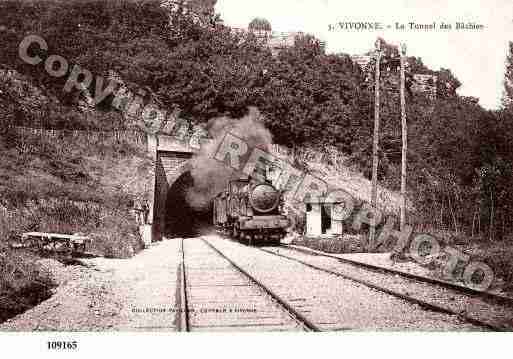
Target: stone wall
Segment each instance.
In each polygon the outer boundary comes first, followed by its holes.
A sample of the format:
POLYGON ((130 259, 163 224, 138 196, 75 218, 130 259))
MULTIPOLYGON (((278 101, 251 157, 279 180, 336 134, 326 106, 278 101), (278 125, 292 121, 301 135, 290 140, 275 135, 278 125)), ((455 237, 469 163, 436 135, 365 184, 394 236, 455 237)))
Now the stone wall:
POLYGON ((146 133, 139 130, 96 131, 78 130, 66 130, 50 129, 26 127, 21 127, 17 126, 8 129, 4 128, 7 131, 12 131, 23 140, 26 138, 27 142, 38 139, 51 140, 72 141, 75 143, 81 143, 94 145, 100 143, 105 145, 124 142, 143 148, 147 148, 148 141, 146 133))
MULTIPOLYGON (((420 94, 432 99, 436 98, 437 94, 437 85, 438 79, 437 75, 427 74, 410 73, 407 62, 406 73, 411 75, 411 84, 410 88, 413 94, 420 94)), ((381 74, 381 80, 385 88, 386 89, 395 92, 399 92, 399 72, 397 68, 388 65, 383 68, 381 74)), ((372 56, 368 55, 352 55, 351 58, 354 62, 360 66, 363 71, 367 74, 366 81, 370 82, 374 81, 374 68, 372 64, 372 56)))
POLYGON ((166 209, 166 203, 168 192, 175 181, 184 173, 190 170, 190 166, 189 161, 193 154, 184 152, 175 152, 160 151, 156 152, 155 171, 154 196, 152 200, 152 208, 150 211, 150 221, 153 225, 153 241, 157 241, 162 239, 162 234, 165 225, 166 209))

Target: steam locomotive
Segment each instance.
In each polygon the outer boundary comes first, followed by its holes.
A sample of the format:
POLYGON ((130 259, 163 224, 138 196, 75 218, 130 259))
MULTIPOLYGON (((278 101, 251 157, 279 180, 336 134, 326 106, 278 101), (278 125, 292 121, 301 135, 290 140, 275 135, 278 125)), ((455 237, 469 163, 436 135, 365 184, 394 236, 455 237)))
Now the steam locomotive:
POLYGON ((233 238, 244 242, 250 245, 261 243, 271 245, 279 245, 281 240, 285 236, 287 228, 290 224, 288 218, 283 215, 283 193, 275 188, 269 181, 263 182, 256 182, 249 179, 237 179, 229 182, 226 190, 220 193, 214 198, 213 207, 213 221, 215 226, 223 232, 230 234, 233 238))

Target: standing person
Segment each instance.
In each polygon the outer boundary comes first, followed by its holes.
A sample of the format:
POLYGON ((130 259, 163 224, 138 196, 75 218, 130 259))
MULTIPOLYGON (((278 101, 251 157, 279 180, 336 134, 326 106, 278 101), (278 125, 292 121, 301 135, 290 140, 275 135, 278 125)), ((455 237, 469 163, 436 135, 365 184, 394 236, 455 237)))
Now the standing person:
POLYGON ((143 224, 147 224, 148 223, 149 207, 148 202, 149 201, 145 200, 142 206, 142 210, 143 222, 144 220, 143 224))
POLYGON ((136 221, 139 225, 142 224, 142 207, 140 202, 141 201, 137 199, 134 201, 133 210, 133 211, 135 215, 136 221))

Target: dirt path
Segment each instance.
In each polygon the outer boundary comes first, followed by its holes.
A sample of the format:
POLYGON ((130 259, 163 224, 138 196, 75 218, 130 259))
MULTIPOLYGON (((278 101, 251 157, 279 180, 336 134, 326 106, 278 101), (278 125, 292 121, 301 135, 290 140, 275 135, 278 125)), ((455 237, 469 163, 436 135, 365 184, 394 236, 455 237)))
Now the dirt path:
POLYGON ((44 264, 60 285, 53 296, 36 307, 0 325, 0 331, 70 331, 143 330, 176 331, 176 295, 177 271, 179 263, 179 240, 162 242, 146 250, 129 260, 117 260, 100 258, 84 261, 88 266, 72 266, 65 267, 45 260, 44 264))

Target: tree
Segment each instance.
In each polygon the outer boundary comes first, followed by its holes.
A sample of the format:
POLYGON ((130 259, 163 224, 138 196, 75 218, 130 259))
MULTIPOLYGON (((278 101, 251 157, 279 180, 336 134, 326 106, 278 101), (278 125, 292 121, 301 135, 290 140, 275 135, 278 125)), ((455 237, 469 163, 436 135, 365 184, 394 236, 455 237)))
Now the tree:
POLYGON ((506 69, 504 81, 504 89, 502 101, 503 107, 510 110, 513 110, 513 42, 509 41, 509 53, 507 57, 506 64, 506 69))
POLYGON ((437 86, 437 97, 442 98, 448 98, 457 96, 457 91, 462 85, 460 81, 454 75, 450 69, 441 68, 439 72, 437 73, 438 77, 437 86))
POLYGON ((270 22, 266 19, 257 17, 252 20, 249 24, 248 29, 251 31, 258 31, 256 32, 263 31, 269 32, 273 30, 272 29, 270 22))

